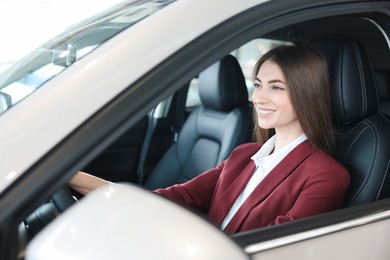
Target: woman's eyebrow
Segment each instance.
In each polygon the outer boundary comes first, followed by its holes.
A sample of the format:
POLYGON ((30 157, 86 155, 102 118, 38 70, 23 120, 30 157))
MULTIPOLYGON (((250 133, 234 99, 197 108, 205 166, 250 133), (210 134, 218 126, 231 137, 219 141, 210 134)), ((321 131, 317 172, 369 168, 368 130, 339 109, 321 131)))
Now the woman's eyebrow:
MULTIPOLYGON (((268 83, 281 83, 286 85, 286 83, 281 80, 277 79, 272 79, 274 80, 269 80, 268 83)), ((255 77, 255 81, 263 82, 258 78, 258 77, 255 77)))
POLYGON ((277 79, 273 79, 275 80, 270 80, 269 83, 281 83, 286 85, 286 83, 281 80, 277 79))

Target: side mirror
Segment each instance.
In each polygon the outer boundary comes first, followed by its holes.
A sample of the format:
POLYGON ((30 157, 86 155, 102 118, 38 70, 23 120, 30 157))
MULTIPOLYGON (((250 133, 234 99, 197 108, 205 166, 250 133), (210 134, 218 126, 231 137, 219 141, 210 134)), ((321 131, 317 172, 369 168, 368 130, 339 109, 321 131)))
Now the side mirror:
POLYGON ((72 207, 68 209, 39 233, 28 245, 26 253, 26 260, 65 259, 133 259, 145 260, 154 259, 175 259, 188 260, 223 259, 248 260, 249 256, 244 253, 243 249, 224 233, 200 217, 168 200, 137 187, 126 185, 108 185, 90 193, 72 207))
POLYGON ((77 50, 75 45, 69 43, 62 49, 54 49, 52 52, 52 63, 59 66, 66 67, 70 66, 72 64, 76 61, 76 58, 77 50))

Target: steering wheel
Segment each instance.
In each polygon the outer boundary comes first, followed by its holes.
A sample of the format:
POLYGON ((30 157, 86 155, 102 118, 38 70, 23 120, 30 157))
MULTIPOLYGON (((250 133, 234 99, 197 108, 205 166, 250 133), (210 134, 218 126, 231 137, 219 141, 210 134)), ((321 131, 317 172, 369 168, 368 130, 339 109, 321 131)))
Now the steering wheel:
POLYGON ((52 195, 52 199, 53 203, 58 210, 59 212, 63 212, 68 208, 78 201, 76 197, 74 196, 73 195, 67 186, 63 186, 60 190, 56 192, 52 195))
POLYGON ((63 212, 72 205, 78 201, 73 195, 67 186, 63 186, 62 188, 53 194, 51 199, 52 203, 46 203, 37 208, 37 209, 24 220, 26 231, 24 232, 30 236, 34 236, 36 234, 41 230, 54 219, 55 219, 58 214, 58 212, 62 213, 63 212))

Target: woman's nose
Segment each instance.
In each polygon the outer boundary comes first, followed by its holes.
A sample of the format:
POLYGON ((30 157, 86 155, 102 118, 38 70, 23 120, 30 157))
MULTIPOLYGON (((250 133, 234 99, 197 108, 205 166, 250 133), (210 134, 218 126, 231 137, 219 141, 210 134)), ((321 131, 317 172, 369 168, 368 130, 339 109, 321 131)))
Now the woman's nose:
POLYGON ((267 96, 266 94, 264 90, 263 92, 263 90, 259 88, 255 88, 252 93, 252 102, 257 103, 263 103, 267 102, 268 98, 267 100, 267 96))

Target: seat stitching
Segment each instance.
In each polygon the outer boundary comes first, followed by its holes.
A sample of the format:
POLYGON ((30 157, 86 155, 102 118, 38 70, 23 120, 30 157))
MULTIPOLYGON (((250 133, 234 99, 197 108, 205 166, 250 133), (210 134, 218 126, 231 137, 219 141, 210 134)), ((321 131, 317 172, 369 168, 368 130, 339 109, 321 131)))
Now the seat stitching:
POLYGON ((390 157, 387 163, 386 170, 385 168, 385 173, 382 180, 379 191, 378 192, 376 198, 377 201, 381 192, 385 181, 387 177, 389 167, 390 163, 390 157))
POLYGON ((378 113, 378 115, 379 115, 385 120, 389 123, 390 123, 390 119, 382 113, 378 113))
MULTIPOLYGON (((343 161, 345 161, 350 151, 355 143, 364 132, 369 126, 366 126, 366 127, 362 129, 361 133, 355 138, 349 147, 343 159, 343 161)), ((363 122, 362 122, 357 125, 359 126, 361 124, 365 123, 363 122)))
POLYGON ((356 42, 352 41, 351 41, 354 51, 356 57, 359 75, 360 84, 361 96, 362 103, 363 105, 360 117, 363 117, 366 112, 367 114, 367 103, 365 89, 366 91, 365 85, 364 74, 361 61, 361 56, 357 45, 356 42))
POLYGON ((354 204, 361 196, 366 189, 372 178, 373 174, 372 175, 373 170, 376 166, 376 161, 377 157, 376 154, 378 153, 378 149, 379 137, 377 129, 374 124, 373 124, 367 119, 363 120, 367 123, 371 123, 368 125, 371 127, 369 127, 374 133, 376 137, 376 143, 374 143, 373 151, 374 150, 375 151, 372 157, 370 166, 367 174, 362 184, 359 188, 352 200, 351 205, 355 205, 354 204))
MULTIPOLYGON (((385 173, 382 181, 381 184, 380 188, 377 194, 376 199, 378 199, 383 188, 384 183, 387 177, 389 168, 390 166, 390 159, 389 157, 385 171, 385 173)), ((387 122, 390 123, 390 121, 388 117, 383 115, 382 113, 379 113, 377 114, 387 122)))

